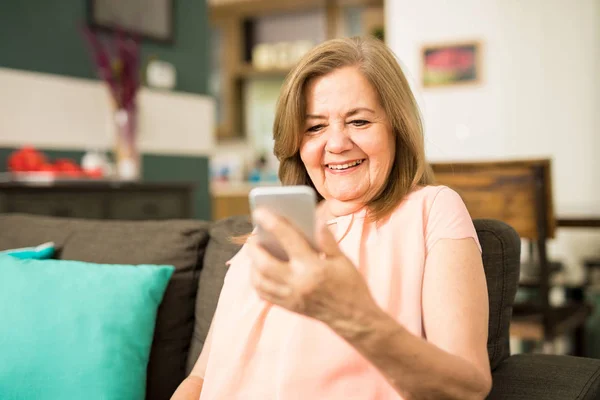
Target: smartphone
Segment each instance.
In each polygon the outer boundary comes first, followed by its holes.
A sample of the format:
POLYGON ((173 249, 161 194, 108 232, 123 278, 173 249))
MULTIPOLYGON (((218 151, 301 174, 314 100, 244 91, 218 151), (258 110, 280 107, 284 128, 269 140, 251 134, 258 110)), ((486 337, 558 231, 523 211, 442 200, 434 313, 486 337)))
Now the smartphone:
MULTIPOLYGON (((297 186, 273 186, 253 188, 249 194, 250 209, 253 211, 258 208, 264 208, 273 213, 285 218, 303 234, 311 245, 316 248, 315 242, 316 194, 312 187, 299 185, 297 186)), ((253 217, 253 223, 256 228, 256 234, 261 245, 274 256, 285 261, 289 259, 281 244, 275 236, 263 230, 260 225, 260 221, 256 221, 253 217)))

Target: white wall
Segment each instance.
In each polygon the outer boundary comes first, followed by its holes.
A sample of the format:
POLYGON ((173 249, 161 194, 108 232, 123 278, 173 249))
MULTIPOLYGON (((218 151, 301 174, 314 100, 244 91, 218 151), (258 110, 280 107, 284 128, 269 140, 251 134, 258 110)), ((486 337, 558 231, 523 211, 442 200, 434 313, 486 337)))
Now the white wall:
MULTIPOLYGON (((86 150, 92 148, 113 148, 114 126, 110 121, 111 112, 109 96, 102 82, 83 79, 40 73, 0 68, 0 146, 18 146, 29 144, 39 147, 86 150)), ((166 154, 196 155, 209 154, 214 149, 214 101, 211 97, 177 92, 165 92, 143 88, 139 94, 139 143, 141 151, 166 154)))
MULTIPOLYGON (((600 212, 600 0, 387 0, 386 5, 386 40, 403 64, 405 70, 410 76, 424 115, 427 153, 430 160, 495 159, 537 156, 552 157, 554 192, 557 214, 586 210, 600 212), (423 44, 463 40, 482 40, 484 47, 483 60, 484 80, 481 85, 473 87, 423 89, 420 84, 420 49, 423 44)), ((571 232, 561 230, 551 250, 575 266, 580 258, 590 254, 600 254, 600 235, 591 231, 571 232)))

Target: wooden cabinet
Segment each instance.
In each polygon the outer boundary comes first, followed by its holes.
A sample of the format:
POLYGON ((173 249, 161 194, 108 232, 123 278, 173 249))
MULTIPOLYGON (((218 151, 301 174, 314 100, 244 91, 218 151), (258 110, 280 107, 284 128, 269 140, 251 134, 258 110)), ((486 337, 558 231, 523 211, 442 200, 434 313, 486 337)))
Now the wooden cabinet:
POLYGON ((213 197, 212 201, 213 207, 213 220, 218 220, 234 216, 245 215, 250 215, 250 209, 247 195, 238 194, 238 195, 230 194, 232 195, 224 195, 213 197))
POLYGON ((46 185, 36 185, 17 183, 0 183, 0 213, 23 213, 64 217, 103 219, 140 220, 183 219, 193 218, 193 204, 194 184, 172 183, 165 184, 145 183, 85 182, 62 182, 46 185))
POLYGON ((256 183, 240 182, 236 183, 230 182, 212 182, 211 188, 212 217, 214 221, 233 216, 246 215, 250 215, 249 194, 252 189, 258 186, 277 186, 280 184, 273 182, 266 182, 256 183))
POLYGON ((6 198, 5 211, 21 213, 49 215, 65 217, 86 218, 103 218, 102 198, 93 194, 81 193, 74 197, 71 193, 51 192, 47 192, 43 195, 35 191, 22 191, 14 190, 6 198))

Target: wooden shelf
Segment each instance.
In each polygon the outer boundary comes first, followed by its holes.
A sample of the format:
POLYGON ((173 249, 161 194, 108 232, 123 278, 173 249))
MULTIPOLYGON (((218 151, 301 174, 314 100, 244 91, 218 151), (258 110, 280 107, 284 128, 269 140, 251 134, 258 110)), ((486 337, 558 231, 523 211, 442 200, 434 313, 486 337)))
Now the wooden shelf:
POLYGON ((230 18, 235 16, 241 17, 265 15, 284 12, 294 12, 324 7, 329 3, 333 3, 338 7, 361 6, 383 6, 385 0, 282 0, 234 0, 218 4, 218 2, 209 2, 210 14, 211 20, 216 21, 230 18))
POLYGON ((240 79, 251 78, 285 78, 291 70, 290 68, 284 69, 267 69, 265 70, 257 69, 250 64, 244 64, 235 69, 235 76, 240 79))
MULTIPOLYGON (((371 33, 374 20, 378 26, 383 26, 383 0, 213 0, 208 2, 211 22, 219 32, 219 50, 218 59, 220 82, 218 97, 221 110, 217 123, 216 138, 218 143, 233 140, 243 140, 247 134, 244 91, 246 81, 254 79, 264 79, 283 80, 290 72, 292 68, 278 68, 263 70, 253 67, 250 61, 256 40, 267 43, 279 40, 279 35, 270 33, 271 40, 266 38, 256 39, 254 36, 263 18, 268 16, 277 18, 278 14, 283 18, 295 20, 299 14, 303 22, 303 13, 307 11, 318 11, 325 16, 324 33, 315 38, 312 31, 306 30, 307 38, 295 36, 304 34, 302 29, 284 41, 303 40, 320 41, 342 36, 344 32, 345 21, 342 8, 347 6, 364 7, 361 13, 365 20, 361 22, 361 29, 371 33)), ((311 13, 310 19, 321 18, 319 13, 311 13)), ((284 31, 288 25, 281 23, 279 29, 284 31)), ((307 25, 314 27, 314 21, 307 25)))

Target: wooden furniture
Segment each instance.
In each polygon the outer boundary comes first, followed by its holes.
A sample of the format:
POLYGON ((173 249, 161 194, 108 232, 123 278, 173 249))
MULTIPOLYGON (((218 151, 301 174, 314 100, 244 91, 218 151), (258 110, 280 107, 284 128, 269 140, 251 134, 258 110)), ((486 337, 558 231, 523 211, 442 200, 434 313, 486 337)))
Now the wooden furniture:
POLYGON ((600 228, 600 215, 592 215, 584 216, 586 215, 576 216, 577 215, 569 216, 565 215, 557 219, 557 226, 561 227, 578 228, 600 228))
POLYGON ((260 186, 278 186, 279 182, 262 182, 258 183, 246 182, 211 182, 211 189, 212 220, 216 221, 235 216, 246 216, 250 215, 250 209, 248 196, 252 188, 260 186))
MULTIPOLYGON (((582 213, 565 214, 557 219, 557 226, 566 228, 593 229, 600 228, 600 213, 598 213, 596 208, 596 212, 591 212, 586 214, 582 213)), ((600 278, 600 258, 594 258, 583 259, 583 266, 585 270, 585 277, 584 284, 589 287, 591 285, 596 285, 596 282, 600 282, 598 278, 594 279, 595 276, 600 278)))
MULTIPOLYGON (((266 70, 257 70, 252 65, 252 50, 254 45, 258 44, 254 37, 255 25, 260 18, 271 16, 290 16, 298 15, 298 21, 302 21, 306 16, 306 12, 320 10, 324 15, 324 31, 322 35, 325 40, 343 35, 340 28, 344 7, 364 7, 377 22, 383 28, 383 0, 210 0, 208 3, 210 19, 214 29, 214 35, 219 38, 216 47, 220 50, 214 61, 217 66, 214 71, 220 76, 219 93, 213 93, 217 98, 218 115, 216 137, 219 142, 244 139, 246 135, 245 117, 244 113, 245 105, 244 87, 251 79, 264 78, 283 80, 290 70, 289 68, 277 68, 266 70), (371 12, 372 8, 378 11, 371 12)), ((275 37, 266 39, 272 42, 279 42, 282 38, 275 37)), ((306 36, 314 33, 306 32, 306 36)))
POLYGON ((248 184, 228 184, 212 183, 211 188, 212 220, 216 221, 234 216, 250 214, 248 195, 252 187, 248 184))
POLYGON ((491 218, 501 220, 512 226, 522 238, 535 243, 535 263, 539 268, 539 275, 534 282, 528 282, 527 286, 538 289, 537 302, 515 305, 511 327, 511 335, 525 339, 542 340, 549 341, 558 336, 575 331, 575 353, 583 354, 583 325, 591 309, 582 302, 568 303, 559 307, 551 306, 549 298, 552 267, 547 255, 546 240, 554 236, 556 225, 553 206, 550 160, 522 160, 520 161, 435 163, 432 164, 437 182, 450 187, 460 194, 468 209, 472 218, 491 218))
POLYGON ((79 181, 77 182, 61 182, 46 184, 0 183, 0 213, 24 213, 64 217, 103 219, 147 220, 190 218, 194 217, 193 207, 194 185, 181 183, 132 183, 96 181, 87 182, 79 181))

